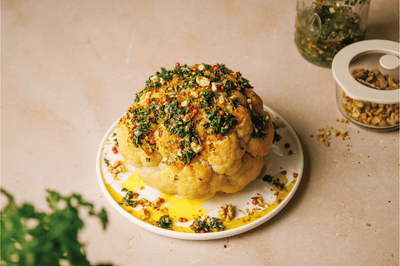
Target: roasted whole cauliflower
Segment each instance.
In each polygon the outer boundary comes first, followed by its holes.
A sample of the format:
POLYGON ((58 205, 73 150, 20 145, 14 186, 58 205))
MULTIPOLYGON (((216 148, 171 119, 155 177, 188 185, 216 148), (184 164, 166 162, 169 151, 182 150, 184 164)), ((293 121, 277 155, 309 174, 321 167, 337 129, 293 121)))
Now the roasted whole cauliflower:
POLYGON ((223 64, 199 64, 191 66, 177 64, 173 70, 162 69, 148 79, 144 88, 136 94, 136 98, 126 113, 119 121, 117 129, 117 138, 121 155, 134 166, 139 177, 148 185, 166 194, 178 194, 189 199, 206 199, 211 197, 217 192, 233 193, 242 189, 259 175, 263 165, 263 156, 267 154, 274 138, 274 129, 270 116, 263 108, 263 101, 254 91, 248 80, 242 77, 241 72, 233 72, 223 64))

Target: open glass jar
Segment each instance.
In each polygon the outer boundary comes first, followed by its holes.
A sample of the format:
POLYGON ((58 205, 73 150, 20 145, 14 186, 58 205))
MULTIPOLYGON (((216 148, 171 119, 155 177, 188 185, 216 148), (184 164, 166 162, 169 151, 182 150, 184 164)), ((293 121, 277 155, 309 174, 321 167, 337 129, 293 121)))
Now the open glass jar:
POLYGON ((336 92, 337 106, 344 116, 350 121, 360 126, 371 129, 382 131, 394 130, 399 128, 399 69, 400 61, 399 44, 391 41, 377 40, 368 40, 352 44, 344 48, 335 56, 332 66, 332 72, 336 82, 336 92))
POLYGON ((314 64, 325 67, 331 67, 332 61, 338 51, 347 45, 364 39, 370 4, 370 0, 297 0, 297 12, 295 30, 295 43, 300 53, 305 59, 314 64))

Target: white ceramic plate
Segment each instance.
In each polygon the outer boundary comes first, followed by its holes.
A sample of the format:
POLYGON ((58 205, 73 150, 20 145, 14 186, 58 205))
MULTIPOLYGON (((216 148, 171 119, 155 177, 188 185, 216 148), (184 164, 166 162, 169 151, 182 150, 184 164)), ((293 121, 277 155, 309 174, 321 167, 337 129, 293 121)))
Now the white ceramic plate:
MULTIPOLYGON (((261 173, 257 179, 253 181, 242 190, 236 193, 230 194, 219 194, 207 200, 203 203, 202 208, 207 209, 209 217, 218 217, 217 208, 226 203, 235 206, 235 219, 247 219, 244 210, 256 207, 251 202, 253 197, 261 194, 266 204, 273 204, 276 200, 275 192, 268 182, 263 181, 264 175, 269 175, 273 176, 282 172, 286 172, 288 183, 294 182, 292 189, 284 199, 273 209, 259 218, 247 222, 243 221, 243 224, 238 227, 223 231, 206 233, 192 233, 175 231, 163 229, 138 219, 121 206, 113 197, 107 187, 112 189, 123 197, 126 193, 121 191, 123 185, 134 172, 135 168, 130 165, 126 165, 128 172, 118 174, 118 179, 108 172, 104 158, 110 161, 111 165, 116 160, 124 161, 122 157, 119 153, 115 154, 112 151, 115 137, 114 135, 119 119, 111 126, 105 135, 100 145, 97 156, 96 161, 97 174, 99 183, 107 199, 115 209, 131 222, 145 229, 158 234, 174 238, 190 240, 207 240, 225 238, 245 232, 263 224, 274 216, 286 206, 297 190, 300 184, 302 177, 304 165, 304 158, 301 144, 296 134, 290 125, 278 114, 264 105, 264 109, 271 114, 272 120, 277 127, 276 131, 282 138, 273 144, 269 152, 264 158, 264 166, 261 173)), ((145 189, 140 191, 141 196, 151 201, 163 195, 156 190, 146 186, 145 189)), ((178 226, 189 227, 191 221, 178 226)))

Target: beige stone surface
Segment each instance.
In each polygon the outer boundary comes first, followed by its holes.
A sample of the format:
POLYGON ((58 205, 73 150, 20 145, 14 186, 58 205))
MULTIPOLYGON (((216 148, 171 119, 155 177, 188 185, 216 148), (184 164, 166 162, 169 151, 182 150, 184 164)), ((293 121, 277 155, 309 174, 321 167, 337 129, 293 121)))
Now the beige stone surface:
MULTIPOLYGON (((295 0, 271 1, 105 1, 3 0, 1 4, 2 75, 1 106, 1 186, 13 194, 19 203, 28 201, 41 208, 46 208, 45 189, 49 188, 65 194, 76 192, 108 210, 110 225, 104 232, 97 221, 89 218, 80 238, 86 245, 87 257, 94 263, 111 262, 117 265, 389 265, 399 265, 399 131, 382 133, 365 130, 354 125, 336 122, 343 117, 336 106, 335 83, 330 69, 317 67, 304 60, 297 51, 294 42, 295 0), (303 145, 305 158, 305 169, 301 185, 291 202, 275 217, 258 228, 237 236, 213 241, 187 241, 167 238, 144 230, 125 219, 108 203, 101 190, 96 177, 96 153, 102 137, 111 125, 130 105, 148 77, 163 67, 172 68, 176 62, 191 64, 202 63, 224 63, 233 70, 240 71, 251 83, 267 105, 280 114, 292 125, 303 145), (328 126, 349 131, 349 139, 333 138, 329 148, 316 141, 317 130, 328 126)), ((399 2, 394 0, 372 0, 366 38, 399 41, 399 2)))

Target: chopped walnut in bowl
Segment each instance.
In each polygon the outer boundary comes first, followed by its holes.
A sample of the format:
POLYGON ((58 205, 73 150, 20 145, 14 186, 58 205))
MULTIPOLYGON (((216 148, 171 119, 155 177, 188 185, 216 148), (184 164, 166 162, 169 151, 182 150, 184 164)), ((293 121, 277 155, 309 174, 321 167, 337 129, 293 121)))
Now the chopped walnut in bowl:
MULTIPOLYGON (((345 91, 337 85, 337 101, 339 109, 346 117, 348 119, 354 123, 372 129, 389 130, 399 128, 399 103, 389 104, 382 104, 354 99, 346 95, 345 91)), ((399 81, 394 80, 394 78, 387 75, 382 75, 377 69, 369 70, 361 68, 363 69, 355 69, 350 72, 354 79, 365 86, 373 89, 389 91, 399 89, 399 81)))

